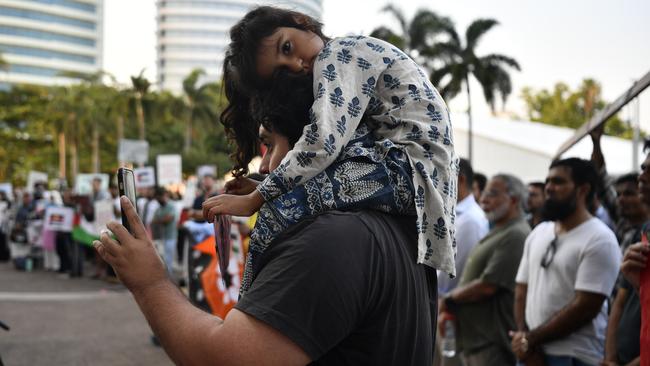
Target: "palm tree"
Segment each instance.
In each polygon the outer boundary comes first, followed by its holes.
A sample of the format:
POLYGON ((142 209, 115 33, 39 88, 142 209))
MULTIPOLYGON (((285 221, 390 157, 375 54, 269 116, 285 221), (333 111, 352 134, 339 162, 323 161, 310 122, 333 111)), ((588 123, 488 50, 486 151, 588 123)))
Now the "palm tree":
POLYGON ((186 105, 189 115, 187 122, 185 135, 184 150, 187 153, 192 145, 193 125, 200 120, 206 120, 210 122, 218 120, 218 114, 216 109, 217 105, 217 99, 213 91, 215 84, 206 83, 197 87, 198 80, 201 76, 205 75, 205 71, 201 69, 194 69, 183 81, 183 87, 186 105))
POLYGON ((475 52, 480 40, 484 34, 499 23, 493 19, 477 19, 470 24, 466 31, 464 45, 453 27, 447 29, 450 40, 438 43, 426 52, 439 57, 443 60, 443 66, 434 70, 431 75, 430 80, 436 86, 443 85, 438 89, 445 100, 453 99, 461 90, 464 83, 466 87, 468 100, 468 120, 469 124, 468 141, 468 160, 472 161, 472 120, 469 75, 473 75, 477 79, 483 90, 483 94, 494 114, 495 108, 495 94, 499 93, 504 105, 512 89, 511 79, 506 67, 521 70, 518 62, 511 57, 500 54, 490 54, 481 57, 477 56, 475 52), (446 83, 440 84, 445 79, 446 83))
POLYGON ((445 34, 448 29, 453 28, 453 24, 449 18, 440 16, 434 12, 428 10, 420 9, 409 22, 399 8, 389 4, 380 10, 389 13, 396 19, 400 26, 400 34, 395 33, 389 28, 382 26, 373 30, 370 36, 384 40, 400 48, 412 58, 426 66, 430 66, 431 58, 424 58, 423 55, 427 55, 431 56, 427 50, 431 49, 435 43, 437 35, 445 34))
POLYGON ((145 70, 143 68, 138 76, 131 76, 132 86, 133 95, 135 100, 135 107, 136 115, 138 123, 139 137, 140 141, 145 139, 145 121, 143 104, 143 100, 148 91, 151 84, 143 74, 145 70))

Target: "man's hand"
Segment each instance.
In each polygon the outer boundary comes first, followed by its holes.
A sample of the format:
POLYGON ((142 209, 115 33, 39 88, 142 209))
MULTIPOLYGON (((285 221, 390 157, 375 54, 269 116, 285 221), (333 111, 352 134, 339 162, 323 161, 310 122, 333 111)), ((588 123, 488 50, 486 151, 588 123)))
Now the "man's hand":
POLYGON ((617 363, 613 361, 609 361, 603 360, 602 362, 601 360, 600 366, 620 366, 617 363))
POLYGON ((510 331, 508 335, 512 338, 511 343, 511 347, 513 352, 518 360, 523 361, 527 359, 530 356, 532 348, 529 342, 527 337, 528 333, 523 331, 510 331))
POLYGON ((623 275, 633 286, 637 291, 639 287, 640 272, 646 267, 650 250, 646 244, 640 242, 630 246, 627 250, 626 250, 621 267, 621 271, 623 275))
POLYGON ((238 177, 234 179, 229 181, 225 185, 225 193, 235 195, 246 195, 252 193, 260 183, 252 179, 244 177, 238 177))
POLYGON ((107 224, 108 229, 116 236, 117 241, 113 239, 104 231, 100 236, 100 241, 95 241, 93 245, 101 257, 112 266, 118 277, 131 292, 137 293, 168 280, 165 267, 154 246, 147 236, 146 230, 130 201, 126 197, 121 196, 121 205, 131 227, 133 231, 133 235, 127 231, 125 227, 115 221, 107 224))
POLYGON ((203 204, 203 215, 207 222, 213 222, 216 215, 250 216, 256 212, 257 212, 264 202, 264 200, 260 193, 255 189, 252 193, 242 196, 224 194, 207 199, 203 204))

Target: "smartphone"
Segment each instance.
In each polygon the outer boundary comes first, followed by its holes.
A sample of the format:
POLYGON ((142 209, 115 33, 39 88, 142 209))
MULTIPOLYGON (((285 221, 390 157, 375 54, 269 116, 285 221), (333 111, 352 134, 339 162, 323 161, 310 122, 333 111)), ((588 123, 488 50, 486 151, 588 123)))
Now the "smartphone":
MULTIPOLYGON (((134 175, 133 171, 129 169, 125 168, 119 168, 117 173, 118 187, 120 197, 125 196, 129 199, 133 207, 137 207, 136 204, 136 191, 134 175)), ((123 207, 121 207, 121 215, 122 225, 130 232, 131 232, 126 215, 125 215, 123 207)))

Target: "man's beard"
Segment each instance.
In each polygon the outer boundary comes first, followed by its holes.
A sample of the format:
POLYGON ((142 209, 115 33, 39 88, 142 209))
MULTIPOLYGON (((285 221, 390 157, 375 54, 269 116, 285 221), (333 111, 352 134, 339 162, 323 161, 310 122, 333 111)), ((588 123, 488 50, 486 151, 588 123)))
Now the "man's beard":
POLYGON ((486 217, 490 223, 494 223, 500 220, 506 215, 508 214, 509 208, 509 203, 508 201, 504 201, 504 203, 500 206, 491 211, 486 213, 486 217))
POLYGON ((566 218, 575 212, 577 207, 577 196, 575 190, 568 199, 560 201, 553 200, 549 198, 546 199, 544 205, 542 209, 542 216, 544 220, 555 221, 562 220, 566 218))

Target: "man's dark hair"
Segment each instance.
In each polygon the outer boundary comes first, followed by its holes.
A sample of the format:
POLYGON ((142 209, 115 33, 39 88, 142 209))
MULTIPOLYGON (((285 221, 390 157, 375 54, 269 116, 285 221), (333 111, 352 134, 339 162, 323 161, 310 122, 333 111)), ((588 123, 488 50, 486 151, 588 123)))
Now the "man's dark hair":
POLYGON ((595 168, 592 162, 587 160, 576 158, 568 158, 566 159, 557 160, 552 162, 549 168, 550 169, 558 167, 564 167, 569 168, 572 181, 577 186, 585 184, 589 184, 590 188, 585 199, 585 202, 588 208, 592 204, 598 187, 599 177, 595 168))
POLYGON ((155 190, 154 197, 162 197, 167 193, 168 193, 166 189, 163 187, 156 187, 155 190))
POLYGON ((272 84, 270 89, 259 93, 251 99, 251 105, 250 109, 254 120, 268 130, 286 136, 289 143, 292 147, 303 134, 304 126, 312 121, 309 112, 314 100, 312 86, 313 78, 311 74, 299 76, 284 74, 279 76, 277 82, 272 84))
POLYGON ((482 194, 487 184, 487 177, 483 174, 478 172, 474 172, 473 176, 473 180, 477 183, 479 190, 482 194))
POLYGON ((471 191, 474 179, 474 173, 470 163, 467 159, 461 158, 459 160, 459 176, 461 175, 465 177, 466 185, 467 188, 471 191))
POLYGON ((543 191, 545 190, 545 183, 539 181, 529 182, 528 186, 534 187, 543 191))
POLYGON ((637 172, 633 172, 622 175, 615 180, 615 185, 617 185, 627 183, 632 183, 637 184, 639 175, 637 172))

